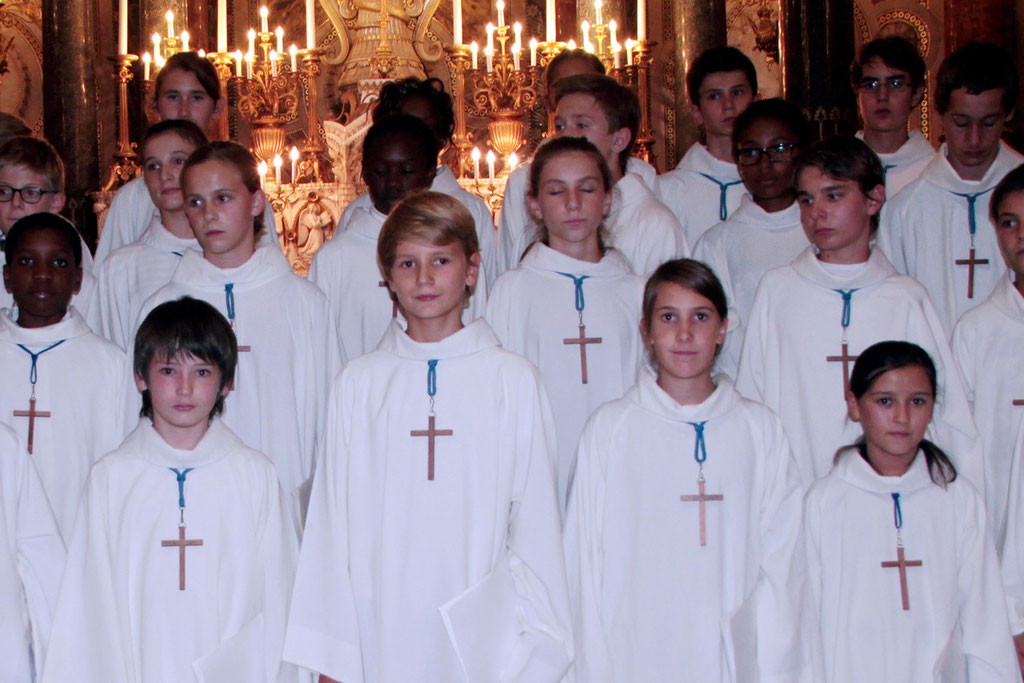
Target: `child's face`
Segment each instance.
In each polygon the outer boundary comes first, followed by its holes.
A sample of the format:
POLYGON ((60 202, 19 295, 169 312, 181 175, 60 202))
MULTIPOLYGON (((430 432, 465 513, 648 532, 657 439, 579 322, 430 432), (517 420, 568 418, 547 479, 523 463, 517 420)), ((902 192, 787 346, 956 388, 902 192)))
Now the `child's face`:
POLYGON ((611 131, 608 120, 594 96, 582 93, 571 93, 561 98, 558 103, 555 115, 555 137, 583 137, 595 145, 612 170, 620 168, 619 154, 628 147, 631 137, 629 129, 623 128, 615 131, 611 131))
POLYGON ((776 119, 760 118, 751 122, 742 133, 735 146, 735 150, 753 149, 761 150, 760 159, 757 163, 750 165, 739 165, 738 170, 745 187, 757 202, 769 210, 776 210, 764 205, 778 201, 788 206, 795 196, 794 176, 795 170, 794 160, 799 152, 798 138, 788 126, 776 119), (777 160, 773 160, 769 154, 764 152, 767 147, 777 160))
POLYGON ((527 196, 527 203, 532 215, 547 228, 549 236, 549 246, 558 251, 565 252, 569 245, 596 239, 597 229, 611 208, 612 194, 605 192, 600 170, 591 156, 581 152, 566 152, 549 160, 542 170, 537 197, 527 196))
POLYGON ((442 325, 452 324, 458 329, 466 295, 466 288, 476 285, 480 261, 479 254, 474 254, 468 260, 460 244, 454 243, 440 246, 413 240, 401 240, 398 245, 388 275, 388 285, 397 298, 410 324, 433 321, 442 325))
POLYGON ((426 159, 421 145, 407 135, 398 135, 381 139, 364 151, 362 176, 368 187, 368 191, 376 209, 382 213, 389 214, 394 205, 413 192, 430 188, 436 174, 435 160, 426 159))
POLYGON ((592 64, 589 60, 580 58, 572 58, 561 62, 553 69, 548 74, 548 83, 550 84, 547 103, 550 110, 554 110, 557 106, 553 100, 554 90, 554 85, 559 81, 570 76, 585 74, 596 74, 592 64))
POLYGON ((186 353, 180 353, 171 358, 155 357, 151 359, 145 378, 135 375, 136 385, 140 393, 149 389, 152 408, 154 429, 169 441, 174 441, 171 435, 205 433, 214 406, 219 396, 227 396, 229 387, 221 388, 221 374, 218 366, 186 353))
POLYGON ((1015 273, 1017 282, 1021 282, 1024 277, 1024 192, 1019 191, 1006 194, 999 206, 995 228, 1000 250, 1010 270, 1015 273))
POLYGON ((216 101, 206 92, 193 72, 177 69, 173 69, 164 76, 161 90, 156 99, 156 108, 161 120, 174 119, 185 119, 191 121, 207 132, 212 121, 224 111, 227 102, 222 98, 216 101))
POLYGON ((865 195, 855 181, 834 178, 824 173, 818 167, 808 166, 799 173, 797 179, 797 200, 800 208, 801 222, 808 240, 818 248, 824 260, 833 260, 837 262, 857 262, 844 259, 844 255, 860 253, 869 246, 871 234, 871 217, 879 212, 884 198, 884 188, 881 184, 865 195))
POLYGON ((1006 112, 1002 106, 1003 90, 999 88, 987 90, 975 95, 968 93, 966 87, 952 91, 948 110, 941 116, 948 149, 948 161, 963 179, 981 179, 998 153, 1000 139, 1006 123, 1012 118, 1013 112, 1006 112))
POLYGON ((18 324, 23 327, 34 328, 58 323, 65 315, 72 296, 79 291, 82 280, 82 269, 74 262, 74 254, 63 233, 53 229, 45 228, 30 231, 10 256, 10 264, 3 267, 4 284, 18 308, 18 324))
POLYGON ((651 320, 645 323, 643 333, 646 344, 652 346, 659 377, 659 384, 664 386, 666 382, 679 382, 703 378, 709 374, 714 363, 717 346, 724 343, 728 321, 720 317, 713 303, 708 299, 692 289, 673 283, 666 283, 659 286, 655 299, 651 320))
POLYGON ((264 210, 265 198, 261 190, 250 192, 243 182, 239 169, 229 162, 212 160, 191 167, 189 174, 182 179, 185 196, 185 213, 207 260, 221 268, 236 267, 245 263, 255 251, 254 219, 264 210))
POLYGON ((875 57, 862 67, 862 76, 857 88, 858 104, 864 123, 865 130, 881 132, 906 131, 910 114, 915 107, 920 103, 924 93, 924 85, 912 87, 910 74, 900 69, 888 66, 881 58, 875 57))
POLYGON ((182 211, 184 206, 184 197, 180 184, 180 172, 186 160, 195 147, 172 131, 149 140, 143 152, 143 178, 153 203, 162 211, 182 211))
POLYGON ((0 185, 15 189, 32 188, 43 190, 43 194, 36 203, 30 203, 25 200, 21 192, 15 192, 9 202, 0 202, 0 232, 6 233, 19 218, 38 212, 60 213, 66 200, 63 192, 54 192, 49 188, 53 187, 46 177, 19 164, 0 166, 0 185))
POLYGON ((699 89, 698 103, 691 106, 692 114, 697 123, 705 126, 708 136, 713 137, 731 137, 735 120, 754 99, 755 94, 745 73, 741 70, 712 73, 705 77, 699 89))
POLYGON ((934 390, 924 369, 915 365, 887 371, 876 379, 867 392, 858 400, 850 393, 846 396, 850 419, 860 422, 865 438, 869 459, 878 471, 891 470, 893 465, 904 463, 907 467, 913 459, 932 417, 934 405, 934 390))

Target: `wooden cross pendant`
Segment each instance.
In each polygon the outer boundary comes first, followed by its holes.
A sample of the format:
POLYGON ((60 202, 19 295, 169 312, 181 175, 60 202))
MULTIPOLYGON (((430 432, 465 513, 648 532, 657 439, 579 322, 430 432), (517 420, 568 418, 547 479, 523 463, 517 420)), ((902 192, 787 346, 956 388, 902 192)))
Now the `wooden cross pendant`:
POLYGON ((684 502, 699 502, 700 534, 700 546, 706 546, 706 501, 724 501, 723 495, 719 494, 707 495, 705 492, 705 481, 701 479, 698 482, 698 495, 681 495, 680 500, 684 502))
POLYGON ((36 401, 34 396, 30 398, 29 407, 28 411, 16 410, 13 411, 13 416, 18 417, 28 417, 29 421, 28 438, 27 448, 29 454, 33 454, 34 432, 34 426, 35 418, 47 418, 51 417, 50 411, 35 411, 36 401))
POLYGON ((880 564, 884 568, 898 568, 900 578, 902 602, 903 610, 909 610, 909 600, 906 573, 906 567, 919 567, 923 565, 922 561, 906 561, 904 553, 904 548, 901 546, 897 546, 897 553, 898 559, 895 561, 885 561, 880 564))
POLYGON ((569 338, 563 339, 563 344, 568 345, 574 344, 579 345, 581 362, 581 377, 583 385, 588 383, 586 347, 587 344, 598 344, 602 343, 602 338, 588 338, 585 334, 585 325, 581 323, 579 326, 579 338, 569 338))
POLYGON ((179 524, 179 538, 176 540, 161 540, 161 547, 179 547, 179 590, 185 590, 185 550, 187 546, 203 546, 203 539, 186 539, 185 534, 185 524, 179 524))
POLYGON ((237 346, 239 352, 251 352, 251 346, 247 345, 238 345, 238 348, 237 346))
POLYGON ((441 430, 435 430, 435 415, 428 415, 428 430, 411 430, 410 435, 416 437, 428 437, 428 475, 427 479, 430 481, 434 480, 435 436, 452 436, 454 431, 449 429, 441 430))
MULTIPOLYGON (((398 309, 397 302, 392 298, 392 317, 393 319, 397 318, 398 309)), ((388 286, 386 281, 379 281, 378 286, 386 288, 390 297, 390 290, 388 286)))
POLYGON ((969 256, 967 259, 958 259, 954 261, 955 265, 968 265, 968 299, 973 298, 973 290, 975 270, 975 266, 989 263, 989 259, 975 259, 975 247, 970 247, 969 256))
POLYGON ((1024 406, 1024 399, 1016 399, 1012 401, 1012 405, 1015 406, 1024 406))
POLYGON ((858 356, 848 354, 848 342, 843 342, 841 355, 837 356, 826 356, 826 362, 843 362, 843 368, 844 394, 844 400, 849 390, 849 373, 850 369, 849 364, 857 359, 858 356))

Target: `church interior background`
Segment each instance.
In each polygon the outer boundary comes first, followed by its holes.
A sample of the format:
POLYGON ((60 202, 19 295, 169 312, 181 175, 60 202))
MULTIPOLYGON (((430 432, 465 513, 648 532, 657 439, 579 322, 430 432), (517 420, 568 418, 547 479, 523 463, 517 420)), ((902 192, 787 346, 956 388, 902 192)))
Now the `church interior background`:
MULTIPOLYGON (((637 90, 644 112, 637 151, 663 172, 672 168, 700 132, 690 115, 684 80, 688 63, 705 48, 726 43, 740 48, 756 63, 762 97, 782 96, 802 106, 822 134, 855 131, 857 123, 848 67, 860 44, 879 35, 899 34, 917 43, 929 68, 929 93, 941 59, 968 40, 991 40, 1011 50, 1020 71, 1024 61, 1024 0, 413 0, 0 0, 0 106, 52 141, 66 163, 68 208, 87 239, 95 239, 113 192, 137 171, 134 147, 152 116, 147 106, 160 63, 177 49, 203 50, 217 66, 230 107, 216 136, 247 144, 263 162, 264 186, 276 212, 280 237, 294 269, 304 273, 315 250, 330 237, 343 207, 362 190, 359 176, 361 139, 369 126, 372 103, 384 80, 411 76, 440 78, 455 99, 457 135, 445 158, 466 188, 482 196, 497 214, 508 170, 532 152, 551 124, 544 104, 543 65, 569 42, 599 54, 613 76, 637 90)), ((942 138, 929 95, 913 123, 936 143, 942 138)))

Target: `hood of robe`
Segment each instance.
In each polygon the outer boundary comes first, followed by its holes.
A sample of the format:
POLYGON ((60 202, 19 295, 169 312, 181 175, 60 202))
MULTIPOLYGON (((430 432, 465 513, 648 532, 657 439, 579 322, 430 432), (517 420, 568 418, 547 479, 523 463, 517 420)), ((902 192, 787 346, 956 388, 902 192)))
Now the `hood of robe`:
POLYGON ((216 461, 228 453, 245 447, 240 439, 216 417, 211 420, 208 430, 193 450, 175 449, 158 434, 149 418, 142 417, 136 429, 126 438, 124 446, 130 447, 132 452, 143 453, 145 460, 155 465, 164 467, 185 468, 200 466, 216 461))
POLYGON ((749 194, 745 193, 742 197, 739 206, 729 217, 729 221, 733 221, 760 229, 772 232, 779 232, 788 231, 797 228, 801 228, 801 222, 799 206, 795 201, 788 207, 780 211, 769 213, 759 206, 749 194))
POLYGON ((626 173, 615 185, 612 190, 613 200, 611 210, 606 218, 606 226, 613 226, 617 224, 619 214, 625 209, 656 197, 639 175, 632 173, 626 173))
MULTIPOLYGON (((935 149, 924 135, 918 129, 909 132, 908 140, 895 152, 886 154, 876 153, 884 167, 902 167, 910 165, 921 159, 935 155, 935 149)), ((862 129, 856 133, 856 137, 862 140, 864 139, 864 133, 862 129)))
POLYGON ((293 272, 281 250, 273 245, 259 246, 251 258, 245 263, 235 268, 219 268, 206 260, 200 252, 193 250, 186 250, 170 281, 192 288, 223 290, 226 284, 234 282, 236 292, 263 285, 267 282, 293 272))
POLYGON ((366 237, 376 242, 379 237, 380 233, 387 216, 371 205, 369 208, 361 207, 354 210, 345 230, 366 237))
POLYGON ((182 239, 172 234, 163 226, 159 211, 154 211, 154 214, 147 228, 137 241, 141 244, 152 247, 162 252, 174 253, 183 256, 185 252, 190 249, 201 252, 202 248, 194 237, 189 239, 182 239))
POLYGON ((575 276, 599 277, 615 277, 632 274, 632 269, 625 257, 614 248, 608 248, 601 260, 596 263, 581 261, 561 253, 539 242, 534 242, 520 264, 520 268, 528 268, 546 276, 568 280, 561 273, 570 273, 575 276))
POLYGON ((849 277, 838 277, 827 271, 816 256, 816 249, 812 244, 793 260, 790 265, 801 277, 819 286, 831 289, 862 289, 878 283, 889 277, 898 273, 878 247, 872 248, 868 260, 860 271, 849 277))
POLYGON ((690 423, 712 420, 726 413, 738 404, 741 398, 731 381, 725 375, 719 375, 714 378, 717 386, 710 396, 700 404, 683 406, 679 404, 657 384, 656 378, 650 368, 645 367, 640 372, 637 384, 627 395, 642 408, 669 421, 690 423))
POLYGON ((14 309, 0 309, 0 340, 16 344, 20 343, 30 347, 48 345, 63 339, 65 340, 83 336, 91 333, 92 331, 80 313, 73 306, 69 306, 67 312, 61 321, 55 324, 38 328, 24 328, 18 325, 14 318, 14 309))
POLYGON ((991 294, 989 299, 997 309, 1013 319, 1024 320, 1024 298, 1011 281, 1012 273, 1007 271, 991 294))
POLYGON ((843 453, 835 467, 834 472, 845 481, 856 487, 869 492, 885 494, 910 492, 937 485, 931 480, 924 454, 919 450, 908 471, 899 477, 885 477, 875 471, 869 463, 854 450, 848 450, 843 453))
POLYGON ((487 348, 500 346, 500 341, 484 319, 479 318, 439 342, 422 343, 414 341, 397 322, 392 321, 381 340, 377 350, 389 352, 403 358, 421 361, 467 356, 487 348))
POLYGON ((694 144, 687 151, 677 166, 677 169, 710 175, 720 182, 732 182, 740 180, 737 164, 727 161, 723 161, 713 156, 703 144, 694 144))
POLYGON ((1004 142, 1000 141, 999 152, 981 180, 977 181, 963 180, 957 173, 950 164, 947 157, 948 147, 947 143, 943 143, 933 159, 922 171, 921 177, 940 188, 950 192, 965 193, 985 192, 993 188, 1008 172, 1024 162, 1024 157, 1010 147, 1004 142))

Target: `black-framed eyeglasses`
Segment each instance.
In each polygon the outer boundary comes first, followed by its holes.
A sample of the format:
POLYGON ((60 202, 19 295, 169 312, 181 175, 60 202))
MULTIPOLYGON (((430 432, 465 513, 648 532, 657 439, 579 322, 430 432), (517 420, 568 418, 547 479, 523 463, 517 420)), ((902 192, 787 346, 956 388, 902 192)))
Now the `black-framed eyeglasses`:
POLYGON ((875 94, 881 91, 883 85, 890 92, 904 92, 912 87, 910 79, 900 76, 893 76, 882 80, 875 78, 868 77, 862 78, 858 84, 858 89, 866 93, 870 93, 875 94))
POLYGON ((30 204, 35 204, 39 202, 45 194, 56 194, 55 190, 45 190, 41 188, 33 186, 28 186, 19 188, 15 188, 8 185, 0 185, 0 202, 6 203, 11 201, 16 193, 20 195, 23 202, 30 204))
POLYGON ((735 151, 737 164, 743 166, 752 166, 760 163, 763 155, 767 155, 770 161, 775 162, 781 162, 792 161, 796 155, 796 144, 787 142, 768 146, 763 148, 749 147, 741 148, 735 151))

